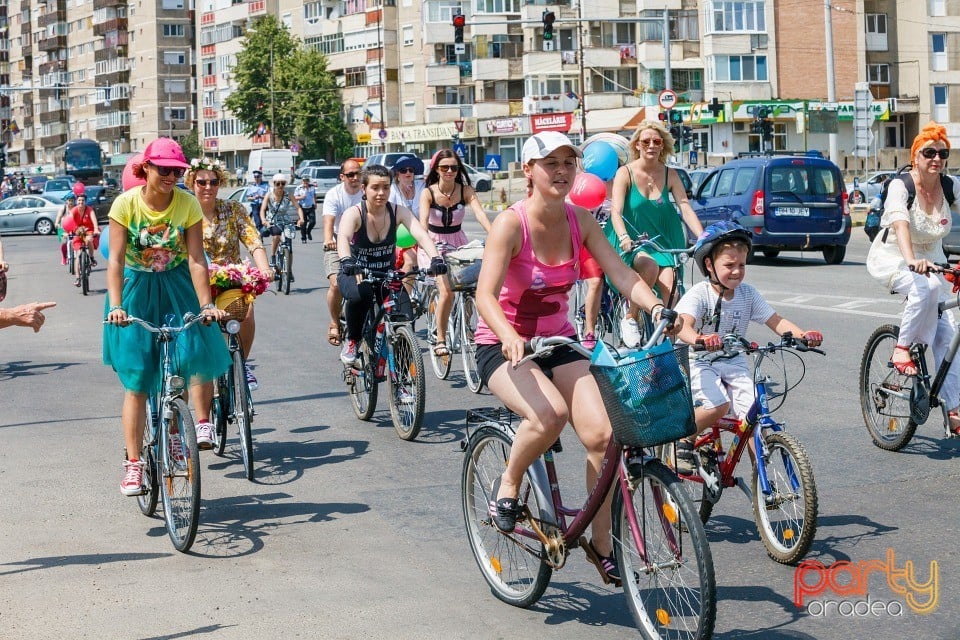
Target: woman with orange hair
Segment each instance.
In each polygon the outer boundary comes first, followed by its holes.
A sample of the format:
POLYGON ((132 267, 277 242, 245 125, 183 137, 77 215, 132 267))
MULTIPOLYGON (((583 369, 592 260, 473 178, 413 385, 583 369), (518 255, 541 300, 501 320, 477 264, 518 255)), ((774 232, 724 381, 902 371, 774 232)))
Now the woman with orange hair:
MULTIPOLYGON (((874 240, 867 258, 867 268, 871 275, 892 291, 906 296, 898 341, 891 359, 892 366, 903 376, 914 376, 918 373, 909 353, 910 344, 916 343, 931 344, 937 367, 941 363, 955 330, 951 311, 938 315, 938 303, 946 297, 941 276, 930 271, 938 264, 948 263, 941 242, 951 228, 951 211, 944 189, 953 189, 953 202, 960 198, 960 186, 955 178, 942 179, 946 161, 950 154, 950 144, 944 127, 931 121, 915 138, 911 150, 912 169, 891 179, 885 202, 880 232, 874 240), (914 197, 907 186, 910 181, 913 186, 914 197)), ((949 371, 940 396, 947 400, 951 430, 960 436, 960 367, 955 362, 949 371)))

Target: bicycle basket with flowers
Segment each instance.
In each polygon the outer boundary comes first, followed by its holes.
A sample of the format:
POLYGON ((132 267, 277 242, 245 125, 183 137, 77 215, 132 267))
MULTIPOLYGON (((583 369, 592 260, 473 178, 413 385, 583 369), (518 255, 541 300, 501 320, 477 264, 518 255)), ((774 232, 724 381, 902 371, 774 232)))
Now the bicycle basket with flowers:
POLYGON ((243 320, 255 298, 267 290, 270 282, 266 275, 253 265, 247 259, 242 262, 235 264, 219 264, 213 263, 209 265, 209 279, 212 293, 217 307, 226 311, 230 319, 243 320))

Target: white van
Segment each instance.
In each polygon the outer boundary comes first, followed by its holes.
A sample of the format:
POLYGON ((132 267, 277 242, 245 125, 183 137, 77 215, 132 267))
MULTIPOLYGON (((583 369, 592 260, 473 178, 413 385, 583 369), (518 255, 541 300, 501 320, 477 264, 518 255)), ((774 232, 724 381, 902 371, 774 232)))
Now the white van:
POLYGON ((273 175, 279 173, 286 174, 292 178, 294 170, 294 157, 290 149, 257 149, 251 151, 248 160, 247 169, 245 173, 247 184, 253 184, 253 171, 261 171, 265 182, 269 182, 273 175))

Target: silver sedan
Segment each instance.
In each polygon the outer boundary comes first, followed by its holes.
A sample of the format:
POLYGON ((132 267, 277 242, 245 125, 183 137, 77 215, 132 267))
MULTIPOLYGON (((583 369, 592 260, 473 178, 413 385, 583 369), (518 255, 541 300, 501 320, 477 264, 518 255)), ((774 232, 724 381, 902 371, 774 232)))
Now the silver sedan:
POLYGON ((44 235, 55 233, 54 222, 63 203, 58 203, 38 195, 22 195, 10 197, 0 201, 0 232, 6 233, 15 232, 34 232, 44 235))

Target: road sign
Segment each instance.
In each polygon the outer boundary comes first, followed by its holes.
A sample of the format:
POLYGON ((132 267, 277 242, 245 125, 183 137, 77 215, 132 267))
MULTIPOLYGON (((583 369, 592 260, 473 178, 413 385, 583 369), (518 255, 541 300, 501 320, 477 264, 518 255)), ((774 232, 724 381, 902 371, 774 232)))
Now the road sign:
POLYGON ((465 44, 463 43, 456 43, 455 45, 455 49, 454 51, 455 55, 465 55, 466 51, 465 44))
POLYGON ((382 128, 379 131, 378 135, 381 140, 385 140, 388 136, 386 129, 382 128))
POLYGON ((462 133, 464 125, 464 120, 460 119, 454 121, 455 126, 458 133, 462 133))
POLYGON ((854 102, 854 129, 855 149, 854 154, 859 157, 868 157, 873 140, 872 126, 875 116, 872 106, 873 98, 868 83, 857 83, 855 87, 854 102))
POLYGON ((692 149, 689 153, 689 166, 696 166, 698 163, 698 152, 692 149))
POLYGON ((300 145, 297 143, 292 143, 290 146, 290 150, 293 155, 297 155, 300 153, 301 149, 300 145))
POLYGON ((466 155, 466 146, 462 143, 459 142, 455 144, 454 143, 453 148, 454 152, 462 159, 464 159, 466 155))
POLYGON ((486 170, 493 171, 500 171, 502 164, 502 159, 501 155, 497 154, 486 154, 486 161, 484 166, 486 170))
POLYGON ((661 108, 666 109, 671 109, 677 104, 678 98, 677 93, 669 89, 664 89, 658 93, 658 102, 661 108))

